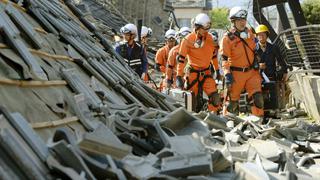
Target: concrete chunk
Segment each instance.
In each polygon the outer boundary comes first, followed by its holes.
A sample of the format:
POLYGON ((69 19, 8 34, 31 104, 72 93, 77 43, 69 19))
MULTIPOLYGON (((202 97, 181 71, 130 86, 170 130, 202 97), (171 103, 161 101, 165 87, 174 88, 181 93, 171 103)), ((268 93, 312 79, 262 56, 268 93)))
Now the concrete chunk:
POLYGON ((250 180, 268 180, 270 179, 267 173, 261 168, 256 164, 251 162, 243 163, 236 162, 235 165, 235 171, 237 175, 237 179, 250 180))
POLYGON ((162 159, 161 168, 161 173, 174 176, 183 176, 183 177, 191 175, 208 174, 212 172, 212 162, 211 155, 206 153, 195 153, 191 154, 183 155, 184 156, 178 155, 174 156, 165 158, 162 159))
POLYGON ((120 159, 127 155, 131 152, 132 148, 132 147, 122 143, 118 138, 118 137, 113 134, 112 131, 105 126, 101 124, 94 132, 90 133, 85 133, 82 138, 83 139, 80 139, 78 144, 80 148, 81 149, 88 152, 99 154, 107 154, 111 155, 116 158, 120 159))
POLYGON ((129 172, 132 176, 137 178, 140 179, 145 179, 148 177, 153 176, 159 173, 159 170, 153 167, 156 162, 159 159, 155 156, 150 154, 146 157, 145 158, 131 155, 129 155, 123 158, 122 161, 124 165, 124 169, 129 172))
POLYGON ((269 160, 274 161, 278 160, 279 158, 280 150, 276 143, 277 142, 271 141, 266 141, 255 139, 249 139, 249 144, 256 149, 257 153, 263 157, 269 160))

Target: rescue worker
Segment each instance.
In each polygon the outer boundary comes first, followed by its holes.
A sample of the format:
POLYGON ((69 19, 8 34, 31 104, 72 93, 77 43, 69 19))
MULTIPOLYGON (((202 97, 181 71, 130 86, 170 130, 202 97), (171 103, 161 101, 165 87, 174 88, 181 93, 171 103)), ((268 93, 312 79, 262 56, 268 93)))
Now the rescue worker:
POLYGON ((246 27, 247 21, 247 11, 239 7, 235 7, 230 10, 229 19, 231 22, 233 27, 223 36, 220 48, 220 50, 222 61, 222 65, 224 72, 225 78, 225 82, 227 86, 230 100, 227 106, 225 105, 227 111, 235 114, 239 114, 239 104, 240 94, 244 88, 248 94, 250 100, 252 100, 251 113, 259 117, 263 117, 264 113, 264 103, 262 93, 261 85, 262 79, 259 72, 259 65, 258 58, 256 58, 255 53, 256 44, 254 34, 250 29, 246 27))
MULTIPOLYGON (((152 35, 152 29, 145 26, 142 26, 141 29, 141 42, 140 40, 143 49, 146 56, 147 58, 147 50, 148 44, 148 40, 152 35)), ((150 80, 150 77, 148 73, 144 76, 144 81, 147 82, 150 80)), ((147 68, 146 72, 148 72, 148 65, 147 68)))
POLYGON ((215 79, 219 80, 223 79, 222 78, 219 67, 218 60, 219 44, 219 39, 218 32, 213 29, 210 29, 209 32, 212 36, 214 45, 215 47, 215 51, 213 55, 213 57, 211 62, 212 66, 211 64, 211 70, 214 75, 215 75, 215 79))
POLYGON ((169 52, 167 64, 166 73, 166 88, 170 88, 173 84, 175 87, 175 83, 176 75, 177 59, 182 39, 190 33, 191 33, 191 29, 188 27, 182 27, 177 34, 176 38, 178 42, 178 44, 172 48, 169 52))
POLYGON ((155 68, 156 70, 161 72, 164 73, 166 72, 166 66, 169 53, 170 50, 175 46, 176 42, 176 37, 175 39, 176 31, 172 29, 170 29, 166 31, 165 35, 165 39, 166 41, 165 46, 164 46, 157 51, 155 59, 155 68))
POLYGON ((148 41, 149 37, 150 38, 152 34, 152 29, 145 26, 142 26, 141 29, 141 44, 145 50, 147 49, 148 41))
POLYGON ((122 33, 124 41, 119 45, 116 48, 116 52, 120 54, 125 60, 132 69, 138 74, 141 79, 145 79, 145 77, 147 73, 147 69, 148 63, 145 52, 142 46, 140 45, 134 40, 137 35, 137 27, 133 24, 129 23, 124 26, 120 29, 121 34, 122 33))
POLYGON ((210 69, 210 62, 212 61, 213 55, 216 49, 214 45, 212 36, 208 32, 211 26, 211 21, 209 17, 205 13, 200 13, 195 17, 193 27, 194 25, 194 31, 188 35, 182 40, 178 59, 177 70, 176 85, 178 88, 185 89, 194 93, 197 98, 196 99, 198 105, 196 111, 201 110, 199 105, 202 105, 202 101, 203 90, 208 96, 208 110, 216 113, 219 108, 220 102, 220 97, 217 91, 215 81, 212 76, 210 69), (185 84, 183 81, 183 75, 184 76, 185 84), (186 67, 184 68, 185 63, 186 63, 186 67))
POLYGON ((265 65, 261 64, 261 68, 269 79, 272 81, 285 81, 287 77, 287 66, 281 55, 279 48, 275 45, 268 42, 267 41, 269 35, 269 31, 266 25, 259 25, 255 30, 258 38, 257 51, 261 58, 261 63, 265 63, 265 65), (277 64, 280 68, 277 72, 277 64))

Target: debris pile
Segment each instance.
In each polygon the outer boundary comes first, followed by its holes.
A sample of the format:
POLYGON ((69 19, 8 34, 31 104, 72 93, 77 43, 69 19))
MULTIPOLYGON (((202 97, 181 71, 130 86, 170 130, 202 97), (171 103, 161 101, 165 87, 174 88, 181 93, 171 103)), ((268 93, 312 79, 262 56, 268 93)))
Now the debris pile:
POLYGON ((0 21, 1 35, 0 44, 0 103, 0 149, 1 153, 0 164, 0 179, 160 179, 174 179, 178 178, 191 179, 286 179, 290 178, 307 179, 316 179, 320 177, 319 168, 320 139, 318 126, 312 126, 298 120, 284 121, 271 121, 266 125, 261 125, 254 117, 240 118, 230 114, 227 118, 208 113, 192 114, 173 102, 166 96, 157 92, 145 85, 114 51, 105 36, 92 24, 72 1, 44 0, 25 0, 20 5, 11 1, 0 1, 1 17, 0 21))

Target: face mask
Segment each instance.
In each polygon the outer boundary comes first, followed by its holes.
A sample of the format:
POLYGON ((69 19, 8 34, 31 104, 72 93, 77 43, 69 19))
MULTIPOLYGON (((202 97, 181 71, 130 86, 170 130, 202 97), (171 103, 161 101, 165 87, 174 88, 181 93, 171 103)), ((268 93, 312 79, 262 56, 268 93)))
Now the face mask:
POLYGON ((234 34, 239 37, 243 39, 247 39, 251 37, 250 36, 248 32, 247 27, 246 29, 240 32, 239 31, 235 31, 234 34))
POLYGON ((243 31, 240 33, 240 37, 243 39, 248 39, 249 37, 247 36, 249 36, 247 32, 248 31, 243 31))
POLYGON ((197 48, 202 48, 204 44, 204 40, 203 42, 202 39, 197 39, 194 44, 194 47, 197 48))

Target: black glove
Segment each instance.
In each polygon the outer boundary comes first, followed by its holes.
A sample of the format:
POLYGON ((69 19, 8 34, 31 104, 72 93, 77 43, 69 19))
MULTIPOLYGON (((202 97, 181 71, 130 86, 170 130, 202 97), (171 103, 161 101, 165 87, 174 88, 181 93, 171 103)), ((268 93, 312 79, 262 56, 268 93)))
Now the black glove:
POLYGON ((225 73, 225 82, 227 86, 231 86, 231 85, 233 82, 233 77, 231 73, 227 73, 226 75, 225 73))
POLYGON ((171 79, 167 79, 167 82, 169 88, 173 83, 173 80, 171 79))
POLYGON ((222 78, 222 77, 219 70, 216 70, 215 73, 215 79, 217 80, 221 80, 222 78))
POLYGON ((155 70, 160 71, 160 67, 161 65, 157 63, 155 65, 155 70))
POLYGON ((183 80, 181 76, 177 76, 176 79, 176 86, 181 89, 183 89, 184 84, 183 80))

